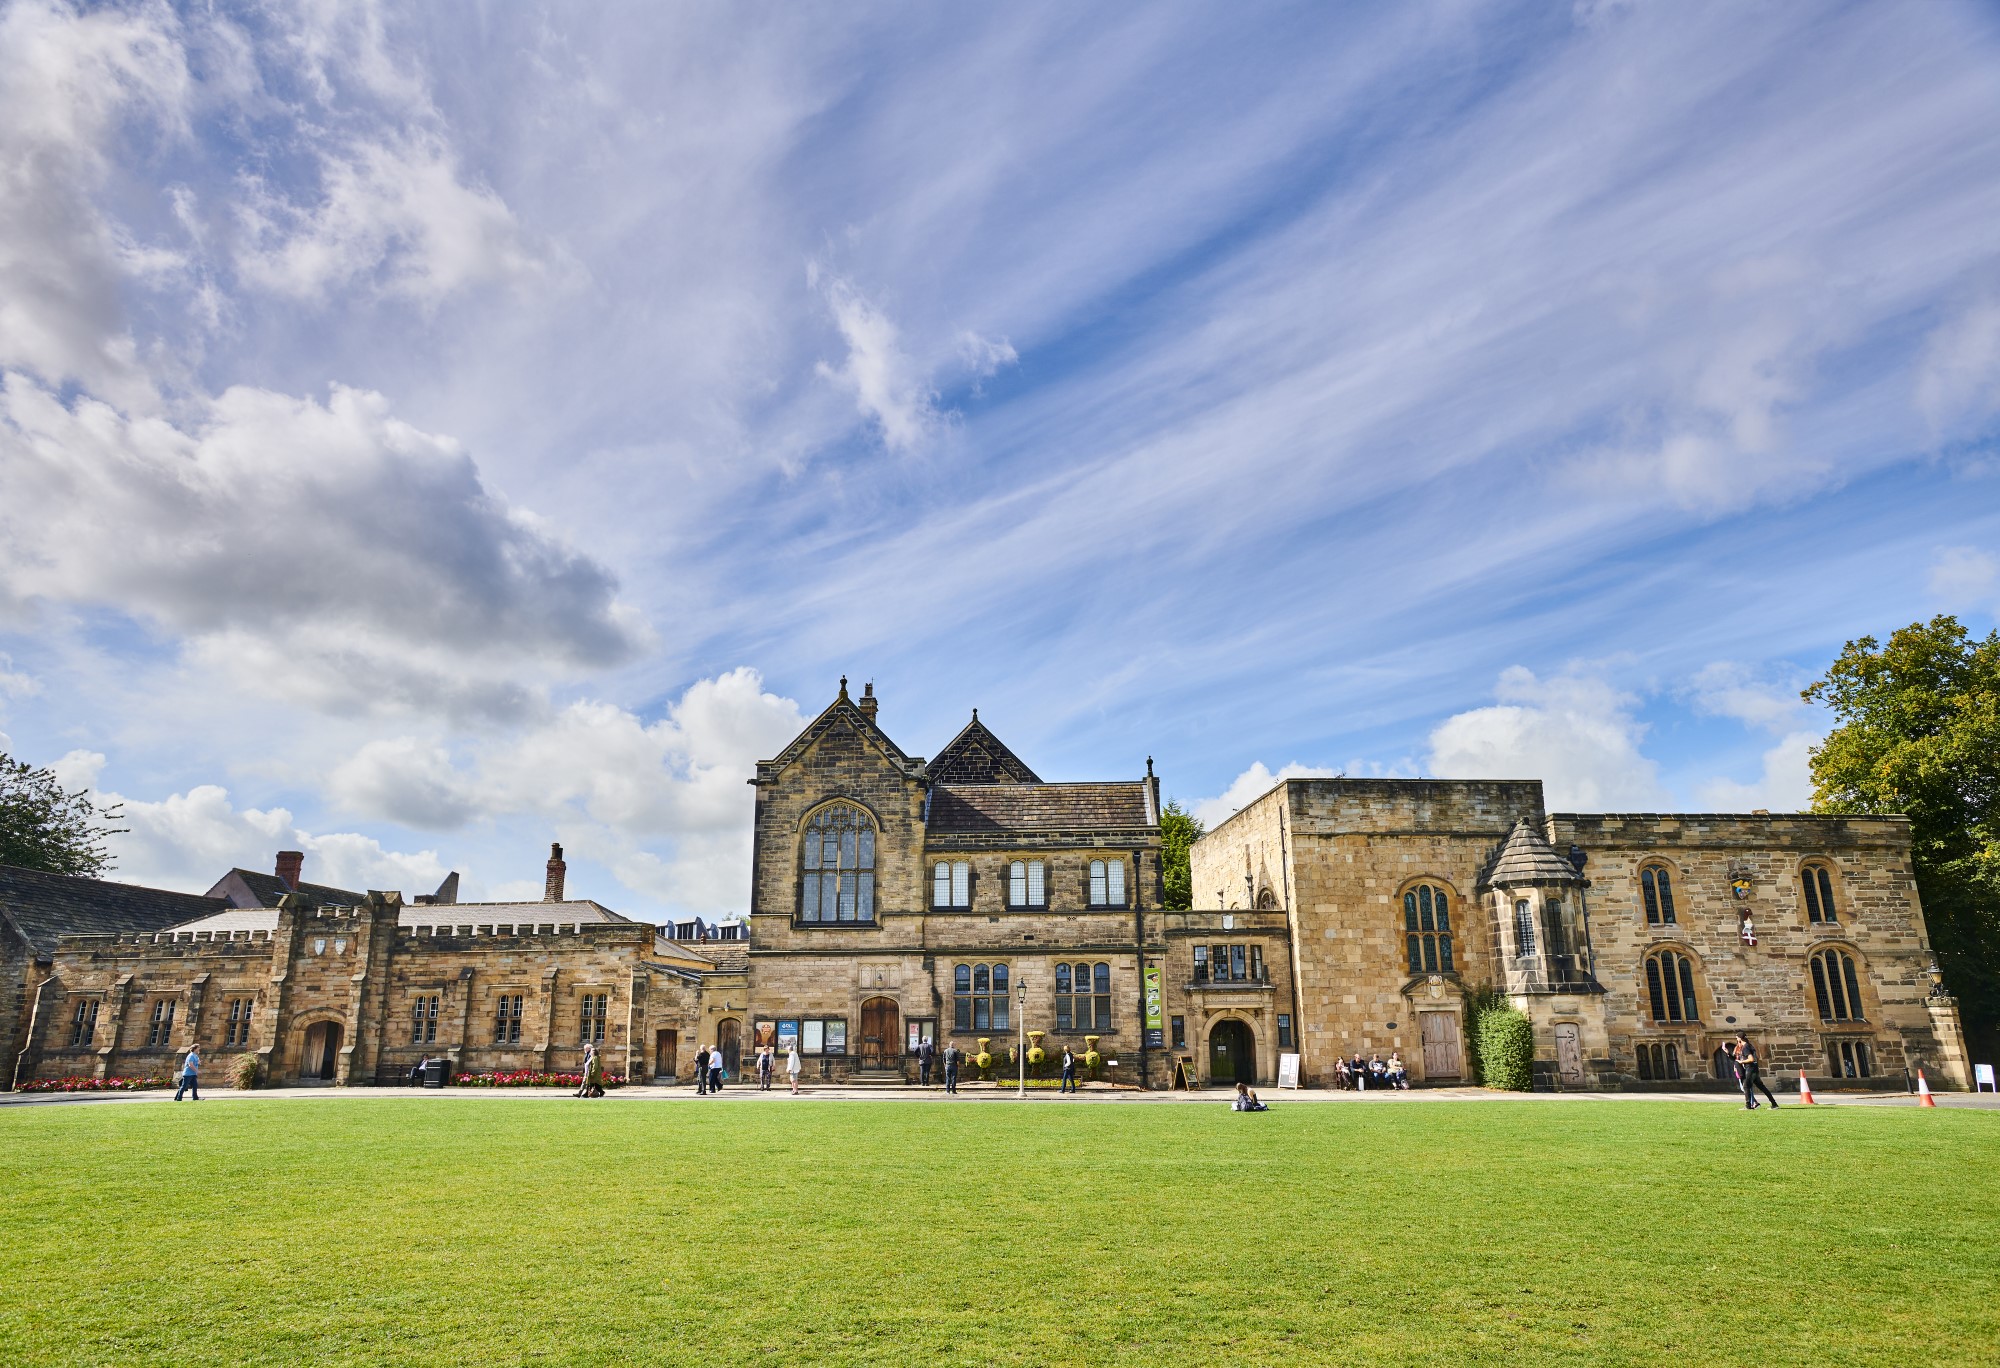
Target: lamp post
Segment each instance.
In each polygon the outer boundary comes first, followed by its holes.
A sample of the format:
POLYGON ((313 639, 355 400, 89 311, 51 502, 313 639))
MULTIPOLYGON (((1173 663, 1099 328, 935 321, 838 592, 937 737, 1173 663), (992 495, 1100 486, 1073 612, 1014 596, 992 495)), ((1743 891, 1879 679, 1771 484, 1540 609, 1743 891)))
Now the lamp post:
POLYGON ((1017 1048, 1017 1060, 1019 1067, 1019 1081, 1017 1095, 1020 1099, 1025 1099, 1026 1040, 1025 1029, 1025 1007, 1027 991, 1024 979, 1016 978, 1017 1026, 1019 1033, 1019 1042, 1017 1048))

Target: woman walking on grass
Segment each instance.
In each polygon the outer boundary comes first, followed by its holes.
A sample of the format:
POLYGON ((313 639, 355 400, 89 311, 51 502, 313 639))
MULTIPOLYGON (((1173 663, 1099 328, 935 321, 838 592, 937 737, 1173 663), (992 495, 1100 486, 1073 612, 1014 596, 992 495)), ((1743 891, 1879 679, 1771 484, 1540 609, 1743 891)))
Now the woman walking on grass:
POLYGON ((201 1063, 198 1046, 191 1046, 184 1063, 180 1078, 180 1085, 173 1100, 180 1101, 184 1092, 192 1093, 192 1100, 199 1101, 198 1076, 201 1063))
POLYGON ((1779 1107, 1776 1099, 1761 1078, 1757 1053, 1745 1034, 1739 1033, 1734 1052, 1734 1058, 1738 1070, 1747 1109, 1756 1109, 1760 1104, 1756 1101, 1753 1089, 1761 1089, 1773 1109, 1779 1107))

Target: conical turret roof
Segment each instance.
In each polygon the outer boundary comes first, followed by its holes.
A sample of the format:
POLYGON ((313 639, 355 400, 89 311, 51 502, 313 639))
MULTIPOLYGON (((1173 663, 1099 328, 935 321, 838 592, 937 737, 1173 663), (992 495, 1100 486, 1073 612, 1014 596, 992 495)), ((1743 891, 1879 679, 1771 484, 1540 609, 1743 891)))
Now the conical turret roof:
POLYGON ((1520 819, 1491 865, 1484 881, 1489 886, 1498 887, 1516 885, 1580 882, 1580 876, 1574 867, 1556 851, 1539 829, 1525 817, 1520 819))

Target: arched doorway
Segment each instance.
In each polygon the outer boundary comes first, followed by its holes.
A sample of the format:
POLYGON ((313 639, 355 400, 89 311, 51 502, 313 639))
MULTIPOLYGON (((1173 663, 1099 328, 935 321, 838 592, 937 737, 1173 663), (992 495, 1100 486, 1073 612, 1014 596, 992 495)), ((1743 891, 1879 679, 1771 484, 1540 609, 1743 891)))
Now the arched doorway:
POLYGON ((299 1078, 329 1080, 335 1079, 342 1032, 340 1023, 324 1020, 307 1028, 301 1053, 299 1078))
POLYGON ((874 997, 863 1002, 861 1009, 861 1067, 865 1069, 892 1069, 900 1066, 900 1027, 899 1008, 896 1002, 886 997, 874 997))
POLYGON ((1254 1039, 1247 1023, 1232 1018, 1215 1024, 1209 1032, 1209 1080, 1214 1085, 1231 1086, 1238 1082, 1256 1084, 1254 1039))
POLYGON ((722 1065, 728 1074, 736 1076, 741 1074, 741 1023, 735 1019, 725 1019, 718 1023, 717 1034, 717 1049, 721 1056, 722 1065))

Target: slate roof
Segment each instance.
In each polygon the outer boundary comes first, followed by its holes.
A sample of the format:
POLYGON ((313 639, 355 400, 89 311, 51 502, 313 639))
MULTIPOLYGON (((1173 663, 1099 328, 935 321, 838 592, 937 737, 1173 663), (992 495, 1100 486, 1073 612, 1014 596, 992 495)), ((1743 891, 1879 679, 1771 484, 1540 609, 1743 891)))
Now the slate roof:
MULTIPOLYGON (((405 927, 425 926, 622 923, 631 920, 586 898, 555 903, 533 902, 460 903, 447 905, 403 904, 399 910, 399 925, 405 927)), ((263 931, 277 928, 279 914, 276 908, 228 908, 170 927, 174 932, 263 931)))
POLYGON ((1495 887, 1522 884, 1575 883, 1581 881, 1577 870, 1555 850, 1540 830, 1525 817, 1517 823, 1488 870, 1482 883, 1495 887))
POLYGON ((158 931, 185 920, 226 909, 227 904, 220 899, 104 880, 46 873, 0 864, 0 915, 41 955, 52 955, 58 934, 126 933, 158 931))
MULTIPOLYGON (((293 890, 274 874, 234 868, 210 890, 210 896, 223 896, 223 886, 233 878, 240 882, 263 907, 275 909, 284 894, 293 890)), ((364 893, 303 881, 296 889, 323 906, 356 906, 364 900, 364 893)))
POLYGON ((1144 781, 1043 784, 1010 783, 937 785, 932 789, 928 825, 932 831, 972 833, 983 832, 1073 830, 1105 828, 1151 828, 1144 781))
POLYGON ((976 708, 970 723, 929 762, 927 773, 933 782, 948 784, 983 784, 1012 782, 1038 784, 1042 782, 1039 776, 979 720, 976 708))

